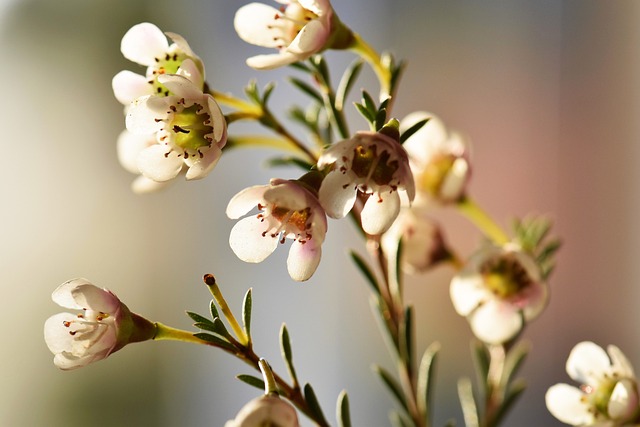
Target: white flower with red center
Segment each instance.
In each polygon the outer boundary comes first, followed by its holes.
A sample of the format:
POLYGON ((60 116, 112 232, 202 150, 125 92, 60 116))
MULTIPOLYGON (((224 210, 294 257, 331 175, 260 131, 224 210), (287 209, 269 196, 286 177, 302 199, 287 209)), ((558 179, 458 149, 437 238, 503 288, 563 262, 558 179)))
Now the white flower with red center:
POLYGON ((81 314, 60 313, 51 317, 45 322, 44 331, 45 341, 54 356, 54 363, 59 369, 68 370, 78 368, 103 359, 129 343, 151 339, 154 333, 154 325, 145 319, 130 312, 126 306, 111 292, 95 286, 85 279, 74 279, 60 285, 52 294, 53 301, 63 307, 81 311, 81 314))
POLYGON ((247 42, 258 46, 278 49, 280 53, 255 56, 247 59, 247 65, 257 69, 270 69, 304 60, 317 53, 330 47, 339 48, 345 48, 351 40, 351 33, 341 24, 328 0, 275 0, 283 5, 279 9, 260 3, 251 3, 240 8, 235 15, 234 26, 240 38, 247 42))
POLYGON ((126 119, 126 126, 130 132, 143 135, 154 134, 156 138, 156 143, 142 150, 137 157, 137 166, 142 175, 154 181, 162 182, 174 179, 186 166, 187 170, 185 176, 187 180, 200 179, 206 176, 216 165, 227 139, 226 121, 219 106, 210 94, 206 94, 187 78, 179 75, 160 75, 157 80, 173 93, 167 97, 144 96, 135 100, 129 109, 126 119))
POLYGON ((285 243, 286 239, 293 240, 289 253, 287 264, 289 274, 295 281, 304 281, 309 279, 315 271, 321 259, 321 247, 327 231, 326 215, 315 194, 301 182, 278 179, 272 179, 270 184, 246 188, 234 196, 230 201, 226 210, 227 216, 232 219, 238 219, 256 207, 260 212, 256 215, 250 215, 240 220, 231 231, 229 241, 231 248, 238 257, 245 262, 258 263, 267 258, 276 248, 279 243, 285 243))
POLYGON ((483 249, 470 259, 468 265, 451 280, 450 293, 455 310, 461 315, 466 317, 475 336, 483 342, 491 344, 501 344, 513 339, 522 329, 526 323, 537 317, 545 307, 548 299, 547 283, 542 280, 540 269, 532 257, 514 245, 510 244, 503 247, 490 246, 483 249))
POLYGON ((609 345, 606 351, 592 342, 581 342, 572 349, 566 364, 566 370, 570 377, 580 384, 579 388, 566 384, 556 384, 547 391, 545 398, 548 410, 562 422, 576 426, 588 426, 611 427, 640 425, 640 410, 637 380, 632 366, 617 346, 609 345))
POLYGON ((464 196, 470 176, 470 168, 468 150, 465 142, 459 134, 447 131, 443 122, 438 118, 427 112, 415 112, 402 119, 400 126, 401 133, 423 119, 430 119, 425 125, 407 139, 403 145, 409 156, 411 167, 415 177, 417 193, 416 203, 420 205, 429 200, 433 200, 445 203, 457 202, 464 196))
POLYGON ((147 68, 144 76, 127 70, 122 71, 113 78, 112 85, 115 96, 122 104, 128 105, 136 99, 142 96, 155 94, 165 96, 170 95, 170 90, 157 80, 158 76, 166 74, 180 74, 188 78, 199 88, 203 88, 205 76, 204 66, 200 58, 195 54, 182 36, 172 33, 166 33, 174 43, 169 44, 165 35, 158 27, 149 23, 141 23, 132 27, 124 36, 121 43, 121 51, 126 58, 147 68))
POLYGON ((118 159, 125 170, 137 175, 131 186, 134 193, 143 194, 154 192, 165 188, 171 182, 160 182, 152 180, 141 174, 137 164, 137 160, 140 153, 145 149, 157 143, 155 134, 134 134, 125 129, 119 136, 117 142, 117 151, 118 159))
POLYGON ((297 414, 295 408, 289 403, 277 396, 265 395, 250 401, 240 410, 235 419, 225 423, 225 427, 261 427, 265 426, 284 427, 299 427, 297 414))
POLYGON ((399 213, 401 202, 399 193, 405 193, 409 201, 413 200, 415 193, 413 177, 405 150, 395 139, 382 133, 368 132, 357 132, 353 138, 341 141, 328 148, 321 156, 317 164, 320 169, 330 165, 331 169, 323 181, 319 191, 319 198, 328 215, 334 218, 341 218, 347 215, 353 207, 359 193, 369 195, 361 214, 362 226, 365 232, 372 235, 381 234, 389 228, 399 213))

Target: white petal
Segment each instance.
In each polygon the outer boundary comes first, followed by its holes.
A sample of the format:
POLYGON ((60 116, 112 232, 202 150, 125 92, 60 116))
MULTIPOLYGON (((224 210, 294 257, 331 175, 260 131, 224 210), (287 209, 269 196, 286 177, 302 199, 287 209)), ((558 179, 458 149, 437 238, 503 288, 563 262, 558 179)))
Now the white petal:
POLYGON ((195 54, 184 37, 178 34, 171 32, 165 32, 166 36, 167 36, 175 43, 179 50, 188 56, 193 57, 199 59, 195 54))
POLYGON ((69 329, 64 326, 64 322, 68 322, 77 320, 76 315, 69 313, 59 313, 50 317, 45 321, 44 330, 44 336, 46 344, 52 353, 59 353, 64 351, 68 351, 71 347, 71 342, 73 338, 69 333, 69 329))
POLYGON ((545 396, 546 406, 551 414, 564 423, 576 426, 581 425, 590 425, 593 421, 593 416, 589 411, 589 406, 583 400, 584 395, 578 388, 565 384, 557 384, 549 388, 545 396))
POLYGON ((188 78, 184 76, 176 74, 165 74, 158 76, 158 82, 165 86, 173 93, 177 96, 189 100, 194 100, 201 103, 204 95, 201 89, 188 78))
POLYGON ((429 121, 419 130, 407 139, 403 145, 412 160, 417 163, 420 168, 423 168, 446 141, 447 137, 447 131, 443 122, 438 118, 432 114, 427 112, 414 112, 405 117, 401 122, 400 128, 401 134, 409 128, 424 119, 429 118, 429 121))
POLYGON ((251 44, 264 47, 277 48, 282 44, 282 40, 274 38, 274 33, 266 27, 275 21, 274 16, 281 15, 280 11, 270 6, 260 3, 251 3, 242 7, 236 12, 234 20, 234 26, 236 31, 241 39, 251 44))
POLYGON ((128 171, 135 174, 140 174, 137 164, 137 158, 142 150, 155 143, 155 135, 148 135, 134 134, 126 130, 124 130, 119 136, 117 140, 117 154, 120 164, 128 171))
POLYGON ((517 298, 521 300, 517 304, 522 310, 525 316, 525 320, 530 321, 534 319, 543 311, 547 304, 548 300, 548 287, 546 283, 540 282, 533 282, 523 290, 517 298))
POLYGON ((523 319, 521 313, 512 305, 500 300, 490 300, 477 307, 468 317, 474 335, 483 342, 493 344, 501 344, 513 338, 523 327, 523 319))
POLYGON ((638 405, 638 396, 635 383, 629 379, 623 379, 616 384, 610 397, 607 411, 609 416, 615 420, 626 421, 637 411, 638 405))
POLYGON ((273 69, 299 61, 306 58, 302 58, 298 55, 286 51, 281 53, 275 54, 259 55, 251 57, 246 60, 247 65, 258 70, 268 70, 273 69))
POLYGON ((185 59, 181 64, 177 71, 178 75, 185 77, 192 82, 199 88, 203 87, 204 83, 204 76, 201 70, 197 66, 193 60, 189 59, 185 59))
POLYGON ((361 218, 363 230, 370 235, 377 235, 382 233, 388 229, 396 218, 400 209, 400 199, 397 191, 383 194, 379 200, 377 192, 369 197, 361 213, 361 218))
POLYGON ((278 180, 277 183, 272 181, 270 186, 264 194, 264 200, 277 206, 286 207, 287 209, 295 211, 304 209, 310 206, 307 198, 309 195, 308 191, 299 185, 289 181, 282 181, 278 180))
POLYGON ((230 234, 229 241, 231 248, 238 258, 246 262, 257 263, 262 261, 268 257, 276 248, 278 244, 278 236, 274 237, 267 233, 264 237, 262 234, 267 230, 267 223, 262 221, 257 216, 253 215, 239 221, 232 229, 230 234))
POLYGON ((332 10, 329 0, 298 0, 298 3, 304 8, 316 14, 317 15, 322 16, 326 14, 332 10))
POLYGON ((117 100, 124 105, 128 105, 136 99, 142 96, 152 94, 152 87, 144 76, 139 74, 134 73, 128 70, 122 70, 112 78, 112 89, 117 100))
POLYGON ((186 162, 189 168, 185 176, 187 180, 195 180, 204 178, 213 170, 220 158, 222 151, 215 145, 213 145, 204 153, 202 158, 198 157, 190 157, 186 162))
POLYGON ((86 366, 95 360, 95 356, 91 354, 87 354, 82 356, 76 356, 72 354, 63 352, 54 355, 54 363, 57 368, 64 370, 70 370, 80 368, 86 366))
POLYGON ((457 158, 453 163, 449 171, 446 175, 440 187, 440 197, 446 201, 456 201, 463 195, 469 174, 469 164, 465 158, 457 158))
POLYGON ((211 125, 213 128, 213 137, 217 144, 219 148, 223 148, 226 144, 227 136, 227 124, 219 105, 215 100, 213 96, 206 94, 207 104, 212 122, 211 125))
POLYGON ((566 371, 571 378, 582 384, 593 386, 597 386, 604 374, 609 370, 610 364, 610 360, 606 352, 599 346, 591 342, 581 342, 573 348, 567 360, 566 367, 566 371))
POLYGON ((179 173, 184 165, 183 159, 175 152, 170 152, 167 156, 168 148, 164 146, 156 144, 143 150, 139 155, 137 160, 137 164, 140 171, 146 177, 155 181, 162 182, 170 180, 176 177, 179 173))
POLYGON ((151 134, 157 132, 162 129, 164 123, 158 120, 165 118, 167 114, 166 111, 170 102, 169 97, 145 96, 135 100, 128 110, 126 118, 126 128, 133 133, 142 134, 151 134))
POLYGON ((52 299, 54 302, 62 307, 80 310, 88 307, 84 307, 77 302, 72 292, 79 286, 92 284, 87 279, 81 278, 77 278, 68 281, 62 284, 55 289, 52 294, 52 299))
POLYGON ((304 26, 287 48, 287 51, 295 54, 308 56, 321 50, 327 42, 329 32, 320 20, 313 20, 304 26))
POLYGON ((120 310, 121 303, 117 297, 112 293, 89 283, 85 284, 80 284, 76 286, 71 290, 71 294, 77 304, 83 308, 105 313, 115 314, 120 310))
POLYGON ((155 64, 155 58, 164 55, 169 46, 167 39, 160 29, 156 26, 150 23, 142 23, 136 25, 129 29, 122 39, 121 46, 121 51, 126 58, 141 65, 150 66, 155 64))
POLYGON ((347 215, 353 207, 357 196, 357 192, 352 185, 348 176, 338 171, 332 171, 324 178, 319 191, 319 199, 320 203, 330 217, 338 219, 347 215))
POLYGON ((263 201, 264 192, 270 187, 267 185, 259 185, 257 186, 253 186, 245 189, 236 194, 229 202, 226 211, 227 216, 232 219, 236 219, 244 215, 263 201))
POLYGON ((627 358, 618 347, 610 344, 607 348, 607 351, 610 357, 612 365, 617 373, 621 376, 631 378, 635 378, 634 370, 631 364, 627 358))
POLYGON ((147 194, 161 190, 165 188, 169 183, 169 181, 162 182, 158 182, 150 179, 140 174, 133 182, 131 186, 132 191, 137 194, 147 194))
POLYGON ((481 275, 471 274, 473 275, 457 275, 452 279, 450 289, 450 296, 455 309, 457 313, 463 316, 469 315, 475 308, 486 300, 491 298, 484 286, 481 275))
POLYGON ((314 238, 303 244, 298 241, 292 242, 287 261, 287 265, 288 271, 292 279, 298 281, 306 281, 311 277, 318 267, 321 257, 321 242, 314 238))

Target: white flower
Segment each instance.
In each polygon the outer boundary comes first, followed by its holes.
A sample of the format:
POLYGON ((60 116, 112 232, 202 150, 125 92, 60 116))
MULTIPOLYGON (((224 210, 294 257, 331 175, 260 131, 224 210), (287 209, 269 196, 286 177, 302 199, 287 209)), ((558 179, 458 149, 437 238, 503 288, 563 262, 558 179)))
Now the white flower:
POLYGON ((156 94, 165 96, 169 94, 169 89, 156 80, 158 76, 165 74, 180 74, 190 79, 198 87, 202 90, 204 83, 204 66, 200 58, 193 52, 184 38, 177 34, 166 32, 173 42, 170 46, 166 37, 158 27, 149 23, 143 23, 133 26, 124 36, 121 43, 121 51, 126 58, 147 68, 144 76, 125 70, 117 74, 112 81, 112 86, 115 96, 122 104, 127 105, 142 96, 156 94))
POLYGON ((296 409, 290 404, 284 400, 276 396, 264 395, 249 402, 240 410, 235 419, 227 422, 224 427, 260 427, 264 426, 281 427, 299 427, 296 409))
POLYGON ((464 196, 470 175, 470 167, 466 143, 458 133, 449 133, 440 119, 427 112, 415 112, 410 114, 402 120, 400 125, 401 133, 418 122, 428 118, 429 120, 424 126, 406 140, 403 145, 409 156, 411 167, 415 177, 417 193, 416 204, 421 205, 428 200, 434 200, 444 203, 456 202, 464 196))
POLYGON ((125 129, 119 136, 117 142, 117 154, 120 162, 124 169, 134 174, 138 175, 133 182, 131 187, 134 193, 143 194, 158 191, 168 186, 169 182, 159 182, 150 179, 141 174, 137 164, 137 160, 140 153, 145 149, 157 143, 155 134, 134 134, 125 129))
POLYGON ((475 336, 485 343, 498 344, 509 341, 519 333, 526 323, 538 316, 546 305, 548 294, 547 284, 542 280, 540 270, 531 256, 512 245, 508 245, 503 248, 492 246, 485 248, 472 257, 463 271, 452 279, 450 293, 455 310, 468 320, 475 336))
POLYGON ((352 209, 359 192, 369 195, 361 214, 361 220, 364 231, 373 235, 381 234, 389 228, 399 213, 401 202, 398 192, 406 193, 409 201, 413 200, 415 193, 413 177, 409 165, 407 155, 402 146, 392 138, 381 133, 367 132, 357 132, 353 138, 341 141, 328 148, 321 156, 318 162, 319 169, 331 164, 331 170, 324 179, 319 191, 319 198, 328 215, 334 218, 342 218, 352 209))
POLYGON ((155 134, 157 143, 141 151, 137 158, 137 167, 142 174, 152 180, 162 182, 175 178, 186 165, 188 169, 185 176, 187 180, 204 178, 215 166, 221 155, 221 150, 226 143, 227 134, 226 122, 218 104, 210 94, 206 94, 187 78, 179 75, 160 75, 157 80, 169 89, 173 95, 164 97, 152 96, 144 96, 135 100, 129 109, 126 119, 127 129, 133 133, 142 134, 155 134))
POLYGON ((395 254, 399 243, 402 238, 402 269, 409 273, 424 272, 439 262, 451 257, 446 247, 440 227, 431 218, 412 208, 407 207, 402 209, 400 213, 389 229, 381 236, 381 245, 386 254, 395 254))
POLYGON ((245 262, 258 263, 267 258, 275 249, 279 242, 284 243, 286 238, 294 240, 290 249, 287 263, 289 275, 296 281, 304 281, 310 278, 319 264, 321 256, 321 247, 327 231, 326 215, 314 194, 298 182, 279 179, 272 179, 269 185, 254 186, 243 190, 234 196, 229 203, 226 212, 227 216, 232 219, 237 219, 246 214, 256 205, 260 213, 243 218, 231 230, 229 241, 231 248, 238 257, 245 262))
POLYGON ((44 331, 45 341, 54 356, 54 364, 61 369, 66 370, 78 368, 103 359, 129 343, 152 339, 154 332, 154 324, 130 312, 126 306, 110 291, 96 287, 85 279, 74 279, 60 285, 52 294, 53 301, 63 307, 83 311, 79 314, 60 313, 51 317, 45 322, 44 331))
POLYGON ((562 422, 577 426, 589 426, 610 427, 640 425, 638 420, 640 412, 637 382, 632 366, 618 347, 612 345, 608 346, 607 352, 593 342, 581 342, 572 349, 566 364, 566 369, 569 376, 580 384, 580 389, 566 384, 556 384, 547 391, 545 398, 548 410, 562 422))
POLYGON ((351 33, 340 22, 334 12, 328 0, 275 0, 284 5, 279 9, 260 3, 251 3, 240 8, 235 15, 234 26, 240 38, 249 43, 259 46, 279 49, 279 53, 255 56, 247 59, 247 65, 257 69, 270 69, 304 60, 328 47, 345 48, 351 40, 351 33))

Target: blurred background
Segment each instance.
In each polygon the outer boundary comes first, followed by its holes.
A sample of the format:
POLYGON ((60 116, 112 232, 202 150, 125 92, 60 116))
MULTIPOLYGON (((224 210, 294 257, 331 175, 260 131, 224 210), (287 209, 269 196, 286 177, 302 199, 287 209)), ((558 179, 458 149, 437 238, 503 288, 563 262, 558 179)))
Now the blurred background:
MULTIPOLYGON (((122 69, 140 70, 120 56, 119 41, 129 27, 144 20, 184 36, 206 64, 208 81, 218 89, 238 94, 250 79, 278 83, 272 106, 282 112, 295 94, 283 78, 289 70, 257 73, 243 64, 246 57, 264 51, 239 41, 232 27, 233 13, 248 0, 137 0, 0 0, 0 38, 2 95, 0 178, 0 284, 4 294, 0 318, 7 334, 0 355, 0 425, 8 427, 70 426, 221 426, 259 392, 233 378, 251 370, 220 351, 183 344, 160 342, 133 345, 106 360, 74 372, 57 371, 42 336, 43 320, 60 310, 50 299, 51 290, 69 278, 84 277, 112 290, 134 311, 174 327, 190 328, 184 310, 206 313, 210 296, 201 281, 203 273, 215 273, 228 300, 238 309, 247 287, 254 288, 254 330, 257 351, 283 372, 277 343, 280 324, 288 324, 300 378, 313 384, 330 421, 339 391, 349 390, 354 426, 384 426, 394 403, 369 368, 373 362, 393 369, 368 304, 368 288, 346 255, 346 246, 365 252, 348 221, 331 221, 321 266, 309 283, 292 283, 285 270, 286 250, 281 248, 263 264, 249 266, 236 259, 226 243, 233 223, 223 213, 230 196, 247 186, 265 183, 271 176, 290 177, 290 170, 268 170, 262 165, 269 152, 228 152, 210 177, 198 182, 179 181, 161 193, 138 197, 128 189, 133 177, 119 166, 114 141, 124 125, 122 109, 111 93, 111 77, 122 69)), ((569 381, 563 368, 570 349, 581 340, 618 345, 640 370, 640 340, 637 333, 639 291, 640 199, 640 2, 489 0, 336 0, 333 4, 341 19, 379 50, 387 49, 410 61, 395 106, 399 118, 417 109, 437 113, 449 126, 468 134, 473 146, 472 196, 502 224, 528 213, 549 214, 564 242, 551 283, 550 307, 525 332, 533 348, 523 372, 530 386, 504 425, 532 427, 561 425, 545 410, 544 393, 553 383, 569 381)), ((407 299, 416 306, 419 353, 433 340, 442 343, 436 387, 435 426, 454 418, 463 424, 454 386, 459 377, 473 375, 468 351, 471 335, 466 321, 455 314, 447 296, 452 269, 442 267, 428 274, 412 277, 407 284, 407 299)), ((443 211, 449 240, 465 254, 472 251, 481 236, 453 211, 443 211)), ((336 75, 353 58, 346 52, 329 53, 336 75)), ((367 70, 357 85, 376 91, 374 76, 367 70)), ((352 129, 366 123, 352 114, 352 129)))

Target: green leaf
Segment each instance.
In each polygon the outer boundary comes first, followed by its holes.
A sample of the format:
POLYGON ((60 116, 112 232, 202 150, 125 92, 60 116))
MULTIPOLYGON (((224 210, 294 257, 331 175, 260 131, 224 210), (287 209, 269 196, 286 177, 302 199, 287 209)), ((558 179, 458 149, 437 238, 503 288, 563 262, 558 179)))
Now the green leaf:
POLYGON ((371 286, 373 290, 376 295, 380 295, 380 287, 375 275, 370 267, 364 259, 354 251, 350 251, 351 257, 358 268, 364 276, 367 281, 371 286))
POLYGON ((413 427, 413 423, 411 423, 411 421, 407 419, 406 415, 394 410, 389 414, 389 418, 390 422, 393 427, 413 427))
POLYGON ((495 425, 499 425, 502 419, 508 412, 522 394, 526 388, 526 384, 523 380, 519 380, 514 382, 507 392, 504 399, 495 416, 495 425))
POLYGON ((435 369, 437 359, 437 355, 440 349, 440 343, 434 342, 427 348, 422 357, 419 368, 417 383, 417 403, 419 411, 423 415, 427 425, 431 424, 430 420, 431 414, 430 410, 433 400, 433 389, 435 369))
POLYGON ((245 374, 241 374, 236 376, 237 379, 245 383, 265 391, 265 383, 263 379, 251 375, 245 374))
POLYGON ((320 78, 325 82, 326 86, 330 86, 330 75, 328 67, 326 61, 322 55, 316 55, 311 58, 311 63, 314 67, 320 78))
POLYGON ((263 92, 262 101, 261 103, 263 106, 266 105, 272 93, 275 88, 275 83, 271 82, 264 87, 263 92))
POLYGON ((257 104, 261 104, 261 101, 259 93, 257 86, 257 83, 255 79, 252 79, 247 85, 244 90, 248 98, 253 101, 257 104))
POLYGON ((479 418, 476 403, 473 394, 471 380, 468 378, 461 378, 458 382, 458 393, 462 409, 466 427, 479 427, 479 418))
POLYGON ((320 103, 324 102, 322 95, 314 88, 307 83, 299 79, 294 77, 289 77, 289 82, 316 101, 320 103))
POLYGON ((303 72, 310 73, 312 72, 312 69, 311 69, 302 63, 300 62, 295 62, 288 65, 293 68, 303 72))
POLYGON ((336 96, 335 105, 336 109, 343 110, 344 102, 357 78, 359 75, 363 65, 363 61, 361 59, 357 59, 349 66, 343 75, 336 92, 336 96))
POLYGON ((374 123, 375 130, 378 131, 385 125, 387 117, 387 111, 385 108, 381 108, 383 109, 378 110, 375 116, 374 123))
POLYGON ((199 329, 208 331, 218 333, 217 327, 211 322, 196 322, 195 324, 194 322, 194 327, 199 328, 199 329))
POLYGON ((212 299, 210 302, 210 311, 211 317, 212 319, 219 318, 219 314, 215 304, 215 301, 212 299))
POLYGON ((505 358, 503 375, 502 380, 502 387, 506 389, 517 373, 524 362, 530 350, 530 345, 524 341, 520 341, 509 351, 505 358))
POLYGON ((401 325, 400 338, 402 340, 400 345, 401 353, 406 365, 413 368, 415 366, 413 346, 413 337, 414 333, 413 328, 413 306, 408 305, 405 309, 403 325, 401 325))
POLYGON ((354 105, 360 114, 373 126, 374 120, 375 122, 375 117, 374 113, 370 112, 364 105, 356 103, 354 103, 354 105))
POLYGON ((266 163, 268 167, 289 166, 295 166, 305 171, 308 171, 314 166, 309 163, 301 159, 294 157, 278 157, 276 158, 268 159, 266 163))
POLYGON ((228 331, 226 327, 220 318, 214 318, 213 321, 214 330, 212 331, 226 338, 231 338, 231 336, 228 331))
POLYGON ((214 346, 233 352, 236 350, 234 346, 227 341, 222 338, 218 336, 205 333, 193 333, 195 337, 213 344, 214 346))
POLYGON ((483 388, 483 392, 486 392, 488 373, 489 373, 490 359, 490 355, 485 345, 478 340, 471 340, 471 353, 472 359, 476 373, 478 382, 483 388))
POLYGON ((378 365, 374 365, 373 368, 374 371, 382 380, 391 393, 397 400, 401 405, 404 410, 408 412, 408 406, 400 385, 386 370, 378 365))
POLYGON ((413 125, 408 129, 404 131, 400 137, 400 143, 402 144, 410 137, 423 127, 430 119, 431 118, 427 118, 419 121, 413 125))
POLYGON ((375 118, 375 114, 377 113, 378 109, 372 97, 364 89, 362 92, 362 98, 363 104, 370 113, 373 118, 375 118))
POLYGON ((337 413, 338 427, 351 427, 350 410, 349 405, 349 401, 347 393, 344 389, 340 394, 338 398, 337 405, 337 413))
POLYGON ((281 353, 282 357, 286 364, 289 374, 296 385, 298 382, 296 372, 294 367, 292 351, 291 345, 290 338, 286 324, 283 323, 280 332, 280 339, 281 353))
POLYGON ((251 341, 251 324, 252 302, 252 290, 253 289, 249 288, 245 295, 243 303, 243 309, 242 313, 243 321, 243 328, 250 343, 251 341))
POLYGON ((314 391, 311 385, 308 382, 304 387, 304 392, 305 400, 311 411, 314 415, 316 420, 321 422, 322 424, 327 425, 328 424, 320 406, 318 400, 314 391))
POLYGON ((193 312, 187 311, 186 313, 194 322, 199 323, 203 323, 213 325, 213 322, 209 319, 205 317, 193 312))

